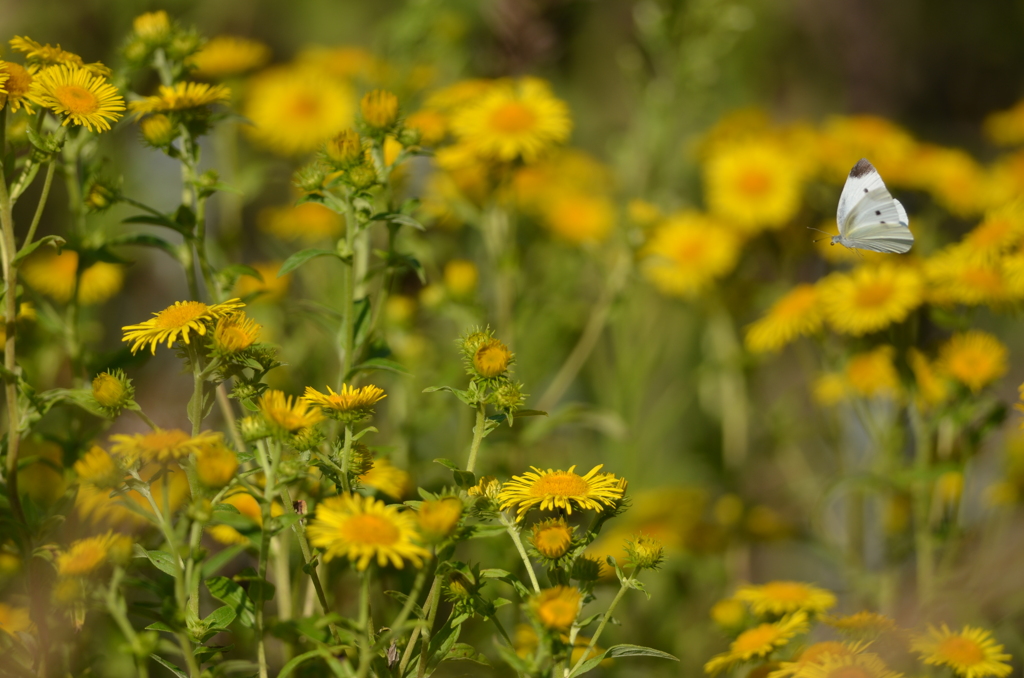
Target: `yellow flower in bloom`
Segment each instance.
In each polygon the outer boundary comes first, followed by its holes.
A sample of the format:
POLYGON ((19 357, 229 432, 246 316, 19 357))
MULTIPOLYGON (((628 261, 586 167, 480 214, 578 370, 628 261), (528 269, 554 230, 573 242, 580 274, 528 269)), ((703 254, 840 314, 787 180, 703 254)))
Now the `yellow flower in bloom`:
POLYGON ((251 303, 274 303, 282 300, 287 294, 292 277, 290 273, 283 276, 278 276, 281 266, 281 261, 255 262, 250 266, 260 274, 260 278, 245 274, 241 275, 236 281, 233 292, 237 297, 249 299, 251 303))
POLYGON ((745 622, 747 618, 747 608, 743 603, 734 598, 718 600, 711 608, 709 613, 712 620, 718 625, 724 628, 729 629, 741 627, 745 622))
MULTIPOLYGON (((111 497, 110 489, 102 489, 90 483, 80 484, 75 504, 76 510, 80 517, 94 524, 142 527, 149 524, 146 519, 125 505, 130 502, 146 512, 152 511, 148 500, 136 491, 131 491, 122 496, 111 497)), ((153 463, 141 467, 138 472, 144 482, 148 482, 159 474, 159 478, 152 483, 150 487, 154 502, 159 506, 167 504, 172 512, 177 510, 189 496, 189 484, 185 472, 177 466, 153 463)))
POLYGON ((977 254, 963 246, 951 246, 925 260, 924 269, 929 300, 938 304, 958 303, 969 305, 996 304, 1007 301, 1014 290, 1012 282, 1003 264, 1008 258, 1000 259, 977 254))
POLYGON ((145 142, 154 147, 161 147, 169 145, 174 141, 178 134, 178 129, 168 116, 161 114, 157 114, 144 117, 139 121, 140 131, 145 142))
POLYGON ((889 183, 895 185, 904 185, 912 182, 912 173, 918 172, 916 154, 919 145, 907 132, 889 120, 875 116, 862 115, 858 116, 833 116, 827 120, 816 140, 815 148, 828 178, 837 183, 844 182, 852 167, 859 158, 868 158, 889 183))
POLYGON ((398 116, 398 98, 392 93, 385 90, 374 90, 364 95, 360 103, 360 108, 363 120, 369 126, 378 130, 388 130, 396 123, 398 116))
POLYGON ((822 323, 818 289, 814 285, 803 284, 796 287, 776 302, 765 316, 748 327, 744 343, 751 352, 760 353, 777 351, 798 337, 814 334, 820 330, 822 323))
POLYGON ((131 552, 131 541, 129 537, 122 535, 116 535, 111 531, 106 534, 75 541, 66 552, 59 555, 56 560, 57 572, 59 576, 80 576, 88 574, 94 571, 111 559, 115 561, 119 560, 118 556, 126 551, 131 552))
POLYGON ((541 209, 542 224, 558 238, 576 245, 588 242, 600 242, 606 239, 615 224, 615 210, 611 201, 605 196, 581 192, 564 191, 552 196, 541 209))
POLYGON ((608 195, 614 187, 613 179, 608 168, 594 157, 576 149, 565 148, 552 152, 536 163, 517 168, 512 178, 512 190, 517 201, 524 209, 542 216, 549 204, 563 194, 590 196, 608 195))
POLYGON ((19 633, 26 632, 32 628, 32 624, 30 620, 29 610, 26 608, 13 607, 4 603, 0 602, 0 631, 4 632, 13 636, 19 633))
POLYGON ((550 518, 533 525, 530 542, 537 551, 545 557, 553 560, 565 555, 571 544, 574 528, 568 524, 563 518, 550 518))
POLYGON ((823 663, 834 657, 844 657, 859 654, 865 647, 861 644, 851 644, 835 641, 825 641, 810 645, 800 652, 794 661, 788 662, 781 662, 778 669, 768 674, 768 678, 785 678, 802 675, 804 670, 809 666, 823 663))
POLYGON ((1016 202, 998 209, 989 211, 981 223, 963 237, 962 246, 966 251, 984 255, 996 255, 1005 253, 1020 246, 1024 240, 1024 203, 1016 202))
POLYGON ((242 114, 252 121, 254 126, 246 128, 253 140, 276 153, 284 155, 296 155, 314 151, 325 141, 352 125, 354 114, 351 88, 342 82, 325 78, 318 72, 308 69, 289 67, 273 67, 258 74, 250 81, 242 114))
POLYGON ((192 67, 192 76, 207 79, 220 79, 238 75, 262 67, 270 60, 271 54, 269 47, 260 42, 246 38, 226 35, 211 37, 200 50, 188 58, 186 63, 192 67))
POLYGON ((216 350, 224 354, 236 353, 250 347, 259 337, 262 326, 242 312, 222 317, 218 320, 213 333, 213 345, 216 350))
POLYGON ((878 656, 872 653, 859 653, 861 654, 831 655, 823 658, 822 661, 806 665, 795 675, 799 678, 902 678, 902 674, 890 670, 878 656))
POLYGON ((301 240, 310 243, 339 236, 344 231, 344 222, 340 216, 328 208, 314 202, 307 202, 296 206, 274 207, 265 208, 259 215, 258 222, 260 229, 285 241, 301 240))
POLYGON ((916 637, 911 644, 912 650, 917 653, 926 664, 937 666, 948 666, 958 675, 964 678, 987 678, 991 676, 998 678, 1009 675, 1012 671, 1011 665, 1007 663, 1011 656, 1003 652, 1003 646, 996 643, 989 631, 980 628, 965 626, 958 632, 951 631, 945 624, 940 628, 929 626, 926 634, 916 637))
POLYGON ((414 513, 372 498, 348 493, 326 499, 317 506, 315 518, 307 529, 311 544, 325 550, 325 560, 344 556, 354 563, 358 570, 365 570, 374 559, 381 568, 389 564, 401 570, 407 560, 417 567, 422 567, 423 559, 429 557, 429 552, 417 544, 418 537, 416 517, 414 513))
POLYGON ((457 111, 480 99, 494 89, 500 81, 479 78, 462 80, 437 90, 430 94, 425 103, 425 107, 445 113, 449 113, 457 111))
POLYGON ((709 217, 693 212, 682 212, 671 217, 653 231, 650 240, 641 252, 643 273, 654 286, 664 293, 682 297, 692 297, 708 288, 715 279, 722 277, 732 271, 739 255, 740 243, 736 235, 709 217))
POLYGON ((404 127, 415 130, 419 133, 419 144, 429 147, 435 146, 443 141, 447 135, 448 129, 448 118, 439 111, 425 108, 407 116, 404 121, 404 127))
POLYGON ((1008 352, 1005 346, 993 335, 977 330, 971 330, 966 332, 955 334, 940 348, 938 363, 944 371, 958 381, 966 385, 975 393, 1004 375, 1008 368, 1007 362, 1008 352))
POLYGON ((374 459, 371 469, 358 476, 359 482, 364 486, 373 488, 398 501, 407 494, 412 487, 411 476, 405 471, 396 467, 387 459, 374 459))
POLYGON ((73 468, 80 482, 90 484, 100 489, 109 490, 118 487, 122 482, 124 474, 114 458, 101 447, 94 445, 88 452, 75 462, 73 468))
POLYGON ((338 47, 315 47, 303 49, 296 57, 296 62, 302 67, 314 72, 320 77, 327 76, 333 78, 350 81, 369 78, 372 72, 378 68, 377 58, 362 47, 340 46, 338 47))
POLYGON ((23 262, 20 269, 22 278, 28 286, 60 303, 67 303, 74 293, 79 259, 78 253, 72 250, 64 250, 59 254, 51 248, 39 248, 23 262))
POLYGON ((443 275, 445 286, 453 297, 461 298, 470 296, 476 289, 479 277, 479 273, 476 264, 471 261, 460 259, 454 259, 445 264, 443 275))
POLYGON ((12 111, 19 111, 23 106, 28 114, 33 113, 29 96, 33 79, 33 71, 15 63, 0 61, 0 108, 8 107, 12 111))
POLYGON ((259 398, 258 407, 263 417, 269 424, 287 433, 295 433, 303 429, 313 426, 323 420, 323 416, 318 409, 311 409, 309 403, 302 398, 295 398, 288 396, 280 390, 269 389, 259 398))
POLYGON ((849 359, 845 369, 846 381, 854 392, 864 397, 897 397, 901 391, 898 373, 893 362, 893 358, 895 351, 892 346, 884 345, 870 351, 857 354, 849 359))
POLYGON ((344 420, 351 421, 353 416, 359 418, 371 415, 373 411, 373 405, 387 396, 382 389, 372 384, 357 388, 347 384, 343 384, 341 390, 336 393, 327 385, 327 395, 307 386, 303 398, 310 405, 318 405, 327 416, 341 415, 344 420))
POLYGON ((482 377, 487 378, 498 377, 507 371, 513 359, 513 355, 504 343, 497 339, 491 338, 482 343, 473 356, 472 362, 474 370, 482 377))
POLYGON ((922 303, 923 287, 919 273, 914 269, 886 263, 876 266, 862 266, 849 273, 833 273, 818 283, 819 298, 824 315, 830 326, 838 332, 858 336, 883 329, 893 323, 901 322, 922 303))
POLYGON ((728 651, 714 657, 704 665, 704 671, 710 675, 715 675, 736 664, 767 656, 778 648, 786 645, 794 636, 804 633, 809 627, 806 613, 799 611, 774 623, 766 623, 744 631, 732 642, 728 651))
POLYGON ((59 45, 53 46, 36 42, 26 37, 16 37, 9 40, 12 49, 23 54, 27 63, 34 66, 55 66, 59 65, 82 68, 98 77, 107 78, 111 75, 110 69, 100 63, 85 64, 79 55, 61 49, 59 45))
POLYGON ((917 403, 923 410, 944 402, 950 394, 948 384, 944 377, 937 372, 936 367, 924 354, 914 348, 909 348, 907 355, 907 359, 915 378, 917 403))
POLYGON ((984 211, 989 193, 987 178, 984 170, 978 162, 967 153, 958 149, 950 149, 931 147, 923 150, 918 160, 923 172, 923 185, 935 198, 938 203, 956 216, 969 217, 984 211))
POLYGON ((231 96, 230 90, 225 85, 211 85, 206 83, 186 82, 180 82, 172 86, 161 85, 156 95, 146 97, 140 100, 131 102, 128 108, 137 116, 159 113, 166 113, 186 111, 229 101, 231 96))
POLYGON ((753 232, 763 228, 778 228, 789 222, 799 210, 803 184, 803 176, 791 153, 775 141, 761 140, 717 149, 705 165, 705 190, 708 209, 713 214, 734 223, 744 231, 753 232))
POLYGON ((746 585, 737 590, 734 597, 749 604, 753 612, 758 615, 782 615, 802 610, 811 614, 819 614, 836 605, 836 598, 831 592, 802 582, 786 581, 774 581, 761 585, 746 585))
POLYGON ((821 621, 843 633, 856 637, 862 637, 866 639, 872 639, 880 634, 896 630, 896 623, 888 616, 866 610, 849 615, 839 617, 825 616, 821 617, 821 621))
POLYGON ((239 464, 236 453, 227 447, 222 439, 212 440, 201 445, 197 451, 195 467, 198 478, 205 486, 219 490, 229 484, 234 477, 238 469, 239 464))
POLYGON ((582 596, 581 592, 576 588, 567 586, 557 586, 545 589, 531 599, 531 606, 541 624, 546 628, 563 631, 568 630, 576 619, 581 608, 582 596))
POLYGON ((124 99, 115 87, 102 78, 81 67, 53 66, 38 73, 33 79, 29 98, 35 103, 65 117, 62 126, 71 123, 85 127, 91 132, 108 131, 111 127, 110 123, 119 120, 125 109, 124 99))
POLYGON ((115 296, 122 288, 125 276, 125 270, 122 265, 105 262, 97 262, 82 271, 78 284, 78 301, 84 305, 98 305, 115 296))
POLYGON ((434 500, 429 500, 422 502, 416 514, 420 532, 426 542, 435 543, 448 537, 456 528, 461 517, 463 509, 462 501, 456 497, 449 496, 434 500))
POLYGON ((221 442, 222 434, 218 432, 206 431, 194 437, 179 429, 157 429, 149 433, 141 434, 116 434, 111 436, 112 445, 111 449, 112 453, 124 459, 126 464, 130 465, 140 460, 145 464, 153 462, 164 463, 175 461, 196 453, 204 446, 221 442))
MULTIPOLYGON (((258 526, 262 527, 262 512, 259 502, 251 495, 244 491, 235 491, 221 501, 237 509, 239 513, 249 519, 258 526)), ((230 525, 221 525, 210 526, 207 531, 215 540, 225 545, 248 544, 249 538, 230 525)), ((281 515, 281 508, 275 504, 271 510, 271 515, 281 515)))
POLYGON ((544 153, 568 139, 572 124, 567 105, 552 95, 547 83, 537 78, 525 78, 498 82, 482 96, 459 111, 452 121, 452 127, 459 140, 467 145, 480 157, 502 161, 510 161, 520 158, 527 162, 533 162, 544 153))
POLYGON ((140 38, 148 42, 158 43, 162 41, 169 35, 171 28, 171 23, 168 15, 166 11, 161 10, 157 11, 145 13, 138 16, 133 20, 133 32, 140 38))
POLYGON ((517 521, 521 521, 528 511, 533 508, 544 510, 562 509, 571 515, 574 506, 579 509, 600 512, 607 507, 614 506, 625 493, 612 473, 598 473, 603 465, 596 466, 583 477, 574 472, 575 464, 566 471, 549 469, 545 471, 533 466, 533 471, 514 477, 504 485, 498 498, 501 510, 516 508, 517 521))
POLYGON ((189 344, 193 333, 204 337, 213 322, 244 307, 239 299, 232 299, 222 303, 210 305, 195 301, 176 302, 171 306, 159 312, 154 313, 155 317, 140 324, 121 327, 125 332, 122 341, 132 342, 131 351, 133 355, 139 348, 149 344, 154 355, 158 344, 166 342, 168 348, 179 339, 185 344, 189 344))

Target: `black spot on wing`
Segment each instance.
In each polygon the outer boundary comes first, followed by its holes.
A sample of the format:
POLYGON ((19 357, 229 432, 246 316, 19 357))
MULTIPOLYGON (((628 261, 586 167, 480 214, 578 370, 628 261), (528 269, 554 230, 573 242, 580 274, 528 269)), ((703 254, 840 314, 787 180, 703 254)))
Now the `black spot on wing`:
POLYGON ((861 158, 851 170, 849 176, 855 178, 861 177, 872 172, 876 172, 875 169, 867 159, 861 158))

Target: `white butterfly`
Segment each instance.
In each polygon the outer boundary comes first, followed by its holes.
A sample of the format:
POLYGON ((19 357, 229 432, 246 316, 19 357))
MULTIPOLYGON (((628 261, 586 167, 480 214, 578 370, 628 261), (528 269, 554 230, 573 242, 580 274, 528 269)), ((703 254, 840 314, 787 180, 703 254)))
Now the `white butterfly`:
POLYGON ((867 159, 860 159, 852 169, 848 177, 839 201, 837 216, 839 234, 832 238, 831 245, 840 244, 846 247, 889 253, 904 253, 910 250, 914 240, 908 226, 909 218, 902 204, 890 194, 877 171, 867 159))

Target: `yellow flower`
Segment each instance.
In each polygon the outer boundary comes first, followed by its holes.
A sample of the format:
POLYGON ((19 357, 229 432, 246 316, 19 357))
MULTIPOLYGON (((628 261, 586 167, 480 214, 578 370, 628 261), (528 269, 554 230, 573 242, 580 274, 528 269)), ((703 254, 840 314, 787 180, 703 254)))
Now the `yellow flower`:
POLYGON ((456 497, 449 496, 422 502, 417 513, 417 517, 420 533, 427 542, 434 543, 439 542, 448 537, 456 528, 462 515, 463 507, 462 501, 456 497))
POLYGON ((18 111, 23 106, 28 114, 33 113, 29 96, 33 79, 33 71, 15 63, 0 61, 0 108, 8 106, 11 111, 18 111))
MULTIPOLYGON (((262 527, 262 510, 260 504, 253 496, 242 490, 236 490, 220 502, 229 505, 238 510, 239 514, 246 517, 258 526, 262 527)), ((228 545, 240 544, 249 544, 249 538, 230 525, 215 525, 208 528, 209 535, 220 543, 228 545)), ((272 507, 271 514, 275 515, 275 506, 279 516, 281 509, 276 504, 272 507)))
POLYGON ((259 215, 258 222, 260 229, 286 241, 302 240, 307 243, 313 243, 322 240, 339 236, 344 231, 344 222, 340 216, 328 208, 314 202, 307 202, 296 206, 274 207, 265 208, 259 215))
POLYGON ((325 500, 317 506, 315 518, 307 529, 311 544, 325 550, 325 560, 344 556, 354 562, 357 570, 365 570, 374 559, 381 568, 389 564, 401 570, 407 560, 417 567, 421 567, 424 558, 429 557, 429 552, 415 543, 418 538, 415 514, 375 499, 346 493, 325 500))
POLYGON ((581 606, 582 598, 581 592, 577 588, 566 586, 556 586, 542 590, 531 599, 531 606, 541 624, 546 628, 563 631, 568 630, 576 620, 581 606))
POLYGON ((296 155, 311 152, 328 139, 352 125, 354 114, 351 89, 348 85, 333 79, 325 78, 318 72, 308 69, 281 66, 267 69, 250 80, 243 113, 255 126, 246 128, 253 140, 272 151, 284 155, 296 155))
POLYGON ((124 474, 114 458, 101 447, 94 445, 88 452, 75 462, 73 468, 80 482, 89 484, 108 491, 121 485, 124 474))
POLYGON ((179 429, 157 429, 149 433, 141 434, 116 434, 111 436, 112 445, 111 449, 112 453, 124 459, 127 465, 131 465, 140 460, 145 464, 153 462, 166 463, 184 458, 192 454, 197 454, 203 446, 220 443, 223 435, 218 432, 206 431, 194 437, 179 429))
POLYGON ((547 83, 537 78, 525 78, 498 82, 478 99, 457 112, 451 125, 457 137, 480 157, 506 162, 521 158, 527 162, 533 162, 544 153, 568 139, 572 124, 567 105, 552 95, 547 83))
POLYGON ((169 17, 166 11, 161 10, 157 11, 145 13, 138 16, 133 20, 133 31, 140 38, 147 42, 158 43, 164 40, 169 34, 171 29, 171 25, 169 17))
POLYGON ((975 394, 982 388, 1003 376, 1008 370, 1007 360, 1008 352, 1005 346, 993 335, 976 330, 954 334, 940 349, 938 362, 943 371, 970 388, 975 394))
POLYGON ((782 615, 799 611, 803 611, 812 614, 819 614, 836 605, 836 598, 831 592, 802 582, 786 581, 773 581, 760 586, 748 585, 737 590, 734 598, 749 604, 753 612, 758 615, 782 615))
POLYGON ((1018 145, 1024 141, 1024 101, 1020 101, 1007 110, 994 112, 987 116, 983 126, 986 136, 997 145, 1008 146, 1018 145))
POLYGON ((502 489, 502 483, 493 476, 482 476, 477 483, 477 484, 467 490, 467 494, 472 497, 494 499, 498 498, 502 489))
POLYGON ((813 644, 801 651, 793 662, 782 662, 777 670, 771 672, 767 678, 787 678, 791 676, 803 675, 803 671, 809 666, 821 664, 835 657, 844 657, 859 654, 863 649, 863 644, 851 644, 835 641, 826 641, 813 644))
POLYGON ((53 504, 64 492, 67 486, 63 471, 63 458, 61 446, 52 441, 30 438, 22 442, 21 457, 26 460, 35 457, 35 461, 19 469, 18 474, 19 489, 40 504, 48 506, 53 504))
POLYGON ((777 351, 798 337, 813 334, 820 330, 822 323, 818 289, 814 285, 804 284, 797 286, 776 302, 765 316, 748 327, 744 343, 751 352, 760 353, 777 351))
POLYGON ((303 399, 309 404, 319 406, 324 414, 349 423, 373 414, 373 405, 386 397, 382 389, 373 385, 369 385, 357 388, 347 384, 343 384, 340 392, 335 392, 327 385, 327 394, 322 393, 310 387, 306 387, 303 399))
POLYGON ((745 631, 732 642, 728 651, 714 657, 705 664, 704 671, 710 675, 715 675, 736 664, 767 656, 778 648, 786 645, 794 636, 804 633, 808 628, 807 614, 801 610, 774 623, 765 623, 745 631))
POLYGON ((226 354, 236 353, 250 347, 259 337, 262 326, 257 323, 243 312, 224 316, 218 320, 213 333, 213 345, 216 350, 226 354))
POLYGON ((545 557, 554 560, 563 556, 568 550, 572 542, 574 528, 568 525, 562 517, 547 519, 538 523, 533 526, 530 542, 537 551, 545 557))
POLYGON ((957 216, 969 217, 982 212, 988 201, 988 181, 984 170, 976 160, 962 150, 931 147, 923 150, 918 160, 923 171, 923 187, 933 195, 938 203, 957 216))
POLYGON ((716 150, 705 165, 706 200, 710 212, 737 225, 742 231, 753 232, 763 228, 778 228, 789 222, 799 210, 803 183, 802 172, 790 153, 778 142, 767 139, 736 144, 716 150))
POLYGON ((104 78, 93 74, 81 67, 61 65, 44 69, 35 76, 32 83, 29 98, 35 103, 65 117, 62 126, 72 123, 85 127, 91 132, 108 131, 111 127, 110 123, 119 120, 125 109, 124 101, 116 87, 106 82, 104 78))
POLYGON ((204 337, 213 322, 245 306, 237 299, 232 299, 225 302, 211 305, 195 301, 175 302, 174 305, 154 314, 155 317, 140 324, 121 327, 125 332, 122 341, 132 342, 131 351, 133 355, 139 348, 149 344, 154 355, 158 344, 165 342, 168 348, 179 339, 188 346, 194 333, 204 337))
MULTIPOLYGON (((77 271, 79 266, 79 256, 77 252, 65 249, 59 254, 52 248, 40 248, 25 260, 21 266, 22 277, 29 286, 41 293, 52 298, 60 303, 67 303, 75 292, 77 271)), ((122 266, 105 262, 97 262, 81 272, 81 278, 77 282, 79 303, 90 305, 100 304, 113 296, 121 289, 124 278, 124 270, 122 266)))
POLYGON ((484 342, 475 352, 472 360, 473 368, 481 377, 490 378, 498 377, 507 371, 513 359, 513 355, 504 343, 497 339, 491 338, 484 342))
POLYGON ((851 168, 858 158, 868 157, 888 183, 894 185, 904 185, 911 182, 911 174, 920 170, 917 158, 918 144, 907 132, 889 120, 874 116, 862 115, 858 116, 834 116, 828 119, 821 132, 816 138, 815 149, 830 180, 839 183, 844 182, 851 168))
POLYGON ((68 550, 58 556, 56 560, 57 572, 59 576, 80 576, 89 574, 97 569, 109 560, 117 561, 124 552, 131 550, 131 539, 124 535, 115 535, 112 531, 105 534, 73 542, 68 550))
POLYGON ((549 199, 541 209, 542 224, 548 228, 555 236, 571 244, 577 245, 588 242, 600 242, 606 239, 615 224, 615 211, 612 202, 605 196, 577 191, 561 191, 549 199))
POLYGON ((664 293, 682 297, 693 297, 710 286, 715 279, 725 276, 734 268, 739 254, 740 243, 736 235, 709 217, 695 212, 682 212, 671 217, 653 231, 651 238, 641 252, 643 273, 654 286, 664 293))
POLYGON ((1013 291, 1010 278, 1003 265, 1009 258, 1000 259, 979 254, 962 245, 954 245, 935 254, 924 262, 924 272, 927 282, 927 292, 929 300, 938 304, 960 303, 967 305, 996 304, 1007 301, 1013 291))
POLYGON ((201 445, 196 453, 196 472, 199 479, 203 484, 210 488, 219 489, 229 484, 236 474, 239 464, 235 452, 227 447, 221 439, 213 440, 201 445))
POLYGON ((718 600, 710 609, 710 618, 718 625, 727 629, 734 629, 743 626, 747 618, 747 608, 742 602, 734 598, 718 600))
POLYGON ((27 632, 32 628, 32 624, 30 620, 29 610, 26 608, 13 607, 4 603, 0 602, 0 630, 14 637, 17 633, 27 632))
POLYGON ((390 129, 396 123, 398 116, 398 98, 392 93, 385 90, 374 90, 364 95, 360 103, 360 108, 363 120, 367 125, 379 131, 390 129))
POLYGON ((1003 646, 996 643, 989 631, 980 628, 965 626, 958 632, 951 631, 944 623, 941 628, 929 626, 927 634, 916 637, 911 644, 911 649, 918 654, 926 664, 937 666, 948 666, 958 675, 964 678, 987 678, 991 676, 998 678, 1009 675, 1012 671, 1012 667, 1007 661, 1011 659, 1010 655, 1003 653, 1003 646))
POLYGON ((292 276, 290 273, 283 276, 278 276, 281 266, 281 261, 255 262, 250 266, 260 274, 260 278, 247 274, 241 275, 237 280, 234 287, 233 294, 240 298, 248 299, 250 303, 273 303, 278 302, 285 298, 289 289, 292 276))
POLYGON ((624 493, 615 476, 609 473, 599 473, 602 465, 596 466, 584 476, 575 474, 575 464, 566 471, 549 469, 545 471, 533 466, 533 471, 514 477, 504 485, 498 498, 501 510, 516 508, 517 512, 516 520, 520 522, 529 510, 536 507, 545 510, 562 509, 571 515, 574 506, 582 510, 602 511, 607 507, 614 506, 624 493))
POLYGON ((286 433, 295 433, 305 428, 311 427, 323 420, 323 416, 318 409, 310 409, 310 405, 304 398, 295 398, 288 396, 280 390, 269 389, 260 398, 258 402, 259 409, 265 420, 271 425, 286 433))
POLYGON ((85 64, 79 55, 61 49, 59 45, 53 46, 36 42, 26 37, 16 37, 9 40, 12 49, 25 55, 25 59, 28 64, 35 66, 55 66, 59 65, 82 68, 98 77, 106 78, 111 75, 110 69, 100 63, 85 64))
POLYGON ((884 615, 866 610, 849 615, 838 617, 822 616, 820 620, 824 623, 846 634, 867 639, 872 639, 884 633, 896 630, 896 622, 884 615))
POLYGON ((872 653, 837 655, 833 654, 823 657, 821 661, 808 664, 804 666, 795 674, 796 678, 902 678, 902 674, 890 670, 878 656, 872 653))
POLYGON ((664 557, 664 548, 660 541, 646 534, 640 534, 627 541, 625 547, 628 557, 628 563, 636 569, 657 569, 661 564, 664 557))
POLYGON ((230 89, 223 85, 211 85, 206 83, 186 82, 180 82, 172 86, 161 85, 158 89, 158 93, 130 103, 128 108, 137 116, 160 113, 166 113, 186 111, 203 108, 214 104, 228 102, 231 96, 230 89))
POLYGON ((345 129, 327 141, 324 147, 324 154, 331 165, 336 169, 341 170, 348 169, 361 163, 365 156, 361 138, 354 129, 345 129))
POLYGON ((141 134, 146 143, 157 148, 169 145, 174 141, 178 134, 178 130, 169 117, 163 114, 157 114, 144 117, 139 122, 141 134))
POLYGON ((121 370, 115 370, 98 374, 93 380, 91 384, 92 395, 101 407, 117 411, 129 404, 133 398, 134 392, 131 382, 121 370))
POLYGON ((377 60, 370 52, 360 47, 341 46, 328 48, 322 47, 315 47, 303 49, 296 57, 296 62, 301 66, 308 69, 321 77, 326 76, 348 81, 368 78, 378 66, 377 60))
MULTIPOLYGON (((148 524, 146 520, 136 512, 127 508, 126 504, 131 501, 144 511, 152 511, 149 502, 142 495, 135 491, 130 491, 123 496, 111 497, 110 489, 102 489, 90 483, 80 485, 75 504, 77 513, 89 522, 110 525, 120 525, 141 527, 148 524)), ((172 512, 177 510, 189 496, 189 484, 185 472, 177 466, 153 463, 141 467, 138 472, 144 482, 148 482, 160 473, 160 478, 151 484, 150 491, 156 504, 161 507, 166 503, 172 512)))
POLYGON ((935 365, 931 363, 925 355, 915 348, 909 348, 907 355, 907 359, 915 378, 917 403, 923 410, 944 402, 950 394, 947 382, 937 371, 935 365))
POLYGON ((408 129, 416 130, 419 134, 419 144, 429 147, 435 146, 444 140, 448 131, 448 118, 441 112, 429 109, 423 109, 405 117, 404 126, 408 129))
POLYGON ((358 477, 360 483, 365 486, 373 488, 398 501, 409 492, 412 486, 411 477, 407 472, 396 467, 387 459, 374 459, 372 468, 358 477))
POLYGON ((453 259, 445 264, 443 275, 445 286, 453 297, 462 298, 470 296, 476 289, 479 277, 479 273, 476 264, 471 261, 460 259, 453 259))
POLYGON ((893 323, 901 322, 922 303, 923 287, 920 275, 912 268, 886 263, 875 266, 862 266, 849 273, 834 273, 818 283, 819 300, 826 319, 832 328, 841 333, 858 336, 883 329, 893 323))
POLYGON ((897 397, 901 391, 898 373, 893 362, 893 358, 895 351, 892 346, 884 345, 870 351, 857 354, 849 359, 845 369, 846 382, 855 393, 864 397, 897 397))
POLYGON ((998 209, 987 212, 982 222, 963 237, 962 245, 967 252, 984 255, 996 255, 1003 254, 1021 245, 1024 240, 1024 203, 1017 201, 998 209))
POLYGON ((199 51, 187 59, 186 63, 193 68, 192 75, 206 79, 220 79, 238 75, 262 67, 270 60, 271 54, 269 47, 258 41, 234 36, 223 35, 214 37, 207 41, 199 51))
POLYGON ((98 305, 115 296, 122 288, 125 276, 124 269, 122 265, 105 262, 97 262, 82 271, 78 284, 78 301, 84 305, 98 305))

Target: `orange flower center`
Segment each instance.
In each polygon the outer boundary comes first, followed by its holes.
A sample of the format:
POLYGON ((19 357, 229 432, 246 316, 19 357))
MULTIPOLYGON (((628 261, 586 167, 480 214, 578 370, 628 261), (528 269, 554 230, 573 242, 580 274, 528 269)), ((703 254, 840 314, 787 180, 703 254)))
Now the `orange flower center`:
POLYGON ((779 636, 778 629, 770 624, 763 624, 755 628, 746 631, 739 635, 733 644, 733 651, 737 653, 747 653, 764 654, 770 649, 779 636))
POLYGON ((771 177, 767 172, 760 168, 747 168, 738 177, 737 184, 739 191, 744 194, 751 197, 759 197, 766 193, 771 187, 771 177))
POLYGON ((855 303, 857 307, 870 309, 876 308, 883 305, 892 295, 894 291, 893 285, 888 281, 875 281, 859 286, 855 294, 855 303))
POLYGON ((344 524, 342 530, 344 539, 354 544, 361 545, 391 545, 397 542, 400 536, 398 528, 390 521, 378 515, 359 515, 350 517, 344 524))
POLYGON ((99 101, 95 94, 89 90, 79 85, 68 84, 59 86, 54 91, 54 96, 72 115, 88 115, 96 112, 99 108, 99 101))
POLYGON ((783 602, 804 602, 808 597, 808 593, 807 588, 797 583, 779 582, 773 582, 764 585, 762 589, 764 596, 768 598, 783 602))
POLYGON ((704 258, 707 248, 706 242, 699 238, 688 238, 677 244, 674 250, 674 258, 681 263, 696 263, 700 261, 704 258))
POLYGON ((538 612, 542 622, 546 627, 553 628, 565 628, 572 624, 576 617, 578 604, 578 600, 559 597, 544 602, 540 607, 538 612))
POLYGON ((544 555, 548 557, 558 557, 564 554, 571 540, 571 536, 566 528, 560 527, 554 527, 541 530, 535 535, 534 544, 539 551, 544 555))
POLYGON ((21 97, 28 93, 31 86, 32 78, 28 71, 20 65, 11 63, 6 63, 5 68, 10 77, 4 86, 10 97, 21 97))
POLYGON ((805 289, 791 294, 779 302, 774 311, 774 315, 784 318, 800 317, 804 315, 813 308, 816 301, 816 292, 812 289, 805 289))
POLYGON ((302 118, 307 119, 316 117, 319 114, 321 107, 319 99, 313 96, 305 94, 299 94, 293 100, 289 108, 291 115, 297 118, 302 118))
POLYGON ((977 643, 961 636, 951 636, 941 642, 936 653, 945 657, 952 663, 961 666, 972 666, 982 662, 985 658, 984 650, 977 643))
POLYGON ((551 474, 542 477, 533 484, 529 491, 532 496, 547 496, 570 497, 587 495, 588 489, 587 483, 580 475, 564 472, 551 474))
POLYGON ((158 313, 155 319, 154 326, 159 329, 177 329, 186 327, 203 317, 208 312, 208 307, 205 303, 194 301, 189 301, 168 308, 158 313))
POLYGON ((994 270, 982 267, 968 269, 963 272, 961 279, 964 284, 969 287, 985 291, 986 293, 997 294, 1002 291, 1002 282, 1000 276, 994 270))
POLYGON ((158 431, 145 435, 139 442, 139 446, 155 452, 163 450, 173 449, 181 443, 189 439, 189 435, 183 431, 179 430, 170 430, 166 431, 158 431))
POLYGON ((490 122, 493 128, 501 133, 513 134, 525 132, 533 127, 537 119, 536 115, 529 107, 517 102, 509 102, 494 111, 490 117, 490 122))

